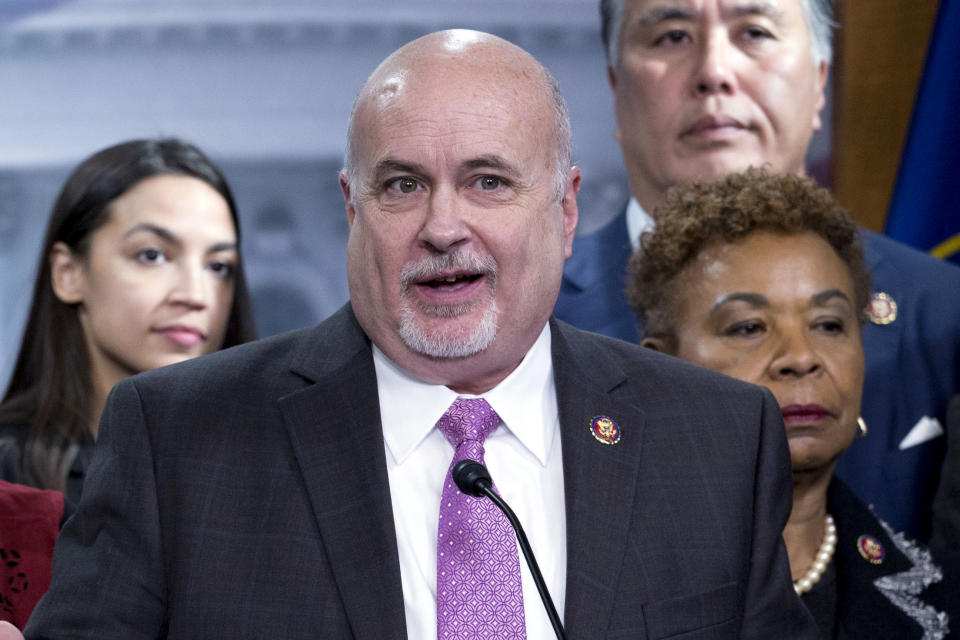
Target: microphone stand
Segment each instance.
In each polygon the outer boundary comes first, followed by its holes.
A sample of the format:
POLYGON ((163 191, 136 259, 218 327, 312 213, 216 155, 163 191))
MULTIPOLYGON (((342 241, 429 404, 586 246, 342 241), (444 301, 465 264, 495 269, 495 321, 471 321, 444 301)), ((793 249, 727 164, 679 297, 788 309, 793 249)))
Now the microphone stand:
POLYGON ((502 511, 514 529, 520 547, 530 570, 538 591, 558 640, 566 640, 564 628, 548 590, 530 544, 519 520, 511 508, 492 488, 492 478, 484 466, 474 460, 464 460, 455 465, 451 475, 460 490, 475 497, 486 496, 502 511))

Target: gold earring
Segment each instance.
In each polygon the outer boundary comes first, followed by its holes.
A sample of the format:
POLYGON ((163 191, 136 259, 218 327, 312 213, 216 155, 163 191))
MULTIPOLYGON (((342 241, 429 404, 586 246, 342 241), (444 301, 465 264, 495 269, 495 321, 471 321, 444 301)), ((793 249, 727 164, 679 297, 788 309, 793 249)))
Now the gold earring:
POLYGON ((861 439, 866 436, 868 432, 868 429, 866 424, 862 417, 857 417, 858 434, 861 439))

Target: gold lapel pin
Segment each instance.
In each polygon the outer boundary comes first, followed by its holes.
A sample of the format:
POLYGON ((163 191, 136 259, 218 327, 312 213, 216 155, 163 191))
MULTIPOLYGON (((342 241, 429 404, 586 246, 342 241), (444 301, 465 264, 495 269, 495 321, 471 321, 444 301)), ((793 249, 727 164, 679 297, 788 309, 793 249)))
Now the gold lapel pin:
POLYGON ((866 310, 866 314, 871 322, 878 325, 886 325, 895 321, 898 314, 898 306, 896 302, 889 294, 882 292, 877 292, 872 295, 871 300, 866 310))
POLYGON ((857 548, 861 556, 866 560, 873 564, 881 564, 885 557, 885 551, 883 546, 875 537, 868 535, 861 535, 857 540, 857 548))
POLYGON ((590 430, 596 440, 603 444, 611 445, 616 444, 620 441, 621 434, 619 426, 610 418, 606 416, 597 416, 592 419, 590 430))

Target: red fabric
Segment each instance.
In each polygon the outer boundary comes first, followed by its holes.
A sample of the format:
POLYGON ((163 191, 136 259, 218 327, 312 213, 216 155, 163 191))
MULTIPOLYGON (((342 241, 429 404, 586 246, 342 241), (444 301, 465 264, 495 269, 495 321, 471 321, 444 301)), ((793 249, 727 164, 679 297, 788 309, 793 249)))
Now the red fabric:
POLYGON ((53 550, 64 510, 64 495, 57 491, 41 490, 0 480, 0 620, 7 620, 22 629, 37 602, 50 586, 53 550))

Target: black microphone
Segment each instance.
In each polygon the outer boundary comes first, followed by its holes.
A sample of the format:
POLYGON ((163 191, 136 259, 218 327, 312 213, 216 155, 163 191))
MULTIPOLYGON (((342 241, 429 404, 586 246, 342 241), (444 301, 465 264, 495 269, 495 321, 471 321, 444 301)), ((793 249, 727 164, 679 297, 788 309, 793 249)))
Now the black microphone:
POLYGON ((565 632, 545 583, 531 547, 519 520, 513 511, 492 488, 492 479, 486 467, 478 462, 467 459, 456 463, 451 472, 452 478, 461 492, 474 497, 488 497, 504 514, 513 527, 519 544, 532 575, 558 640, 566 640, 565 632))

